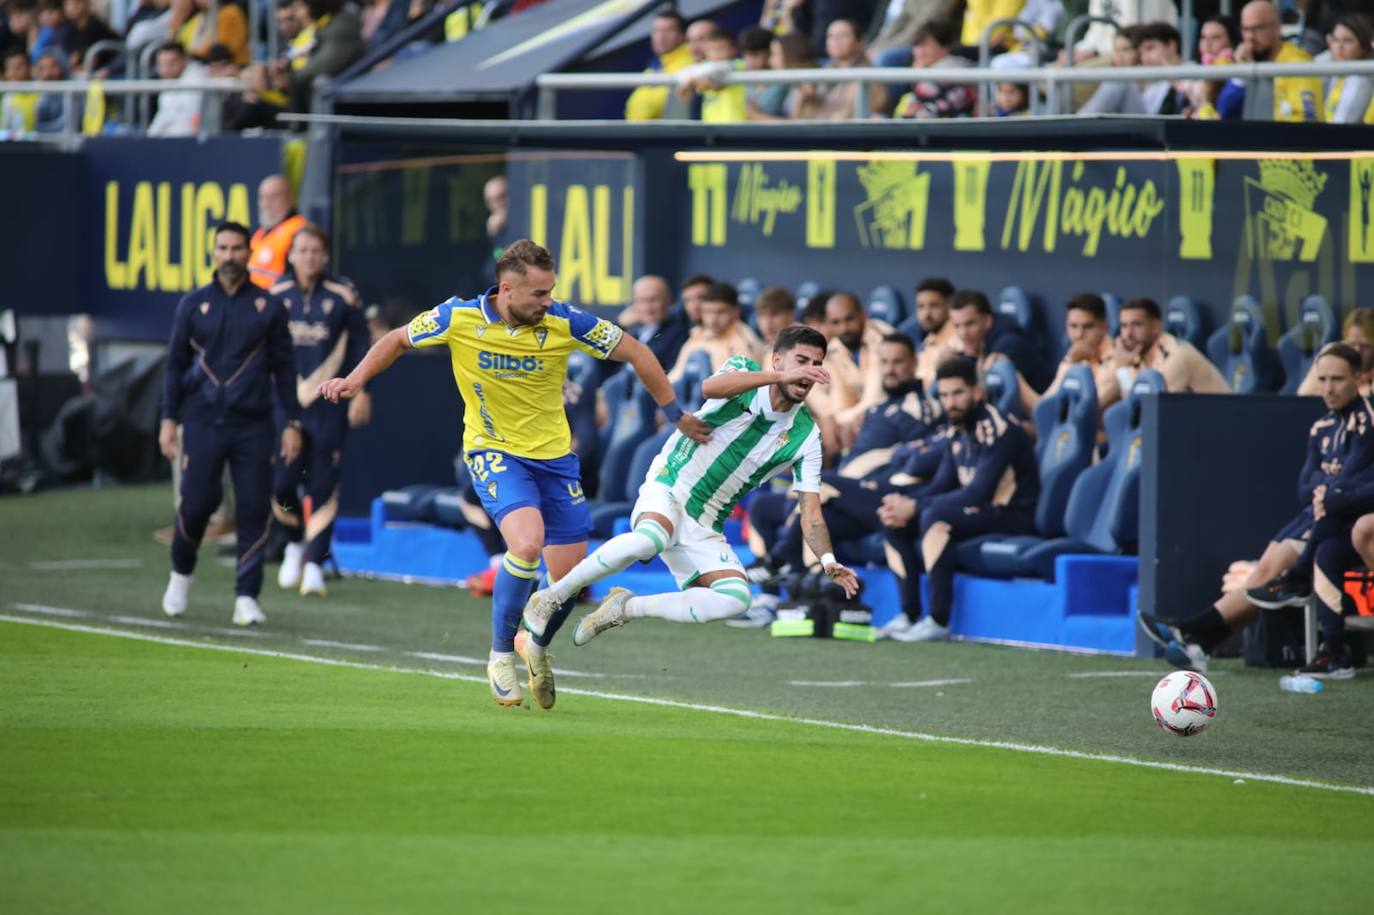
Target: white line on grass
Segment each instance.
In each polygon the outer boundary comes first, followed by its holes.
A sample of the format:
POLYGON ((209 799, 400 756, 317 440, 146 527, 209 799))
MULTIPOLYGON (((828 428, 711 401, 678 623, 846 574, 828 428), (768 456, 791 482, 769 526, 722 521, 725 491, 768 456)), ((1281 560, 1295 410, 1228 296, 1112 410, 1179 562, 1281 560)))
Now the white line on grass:
POLYGON ((804 680, 792 680, 786 682, 788 686, 809 687, 844 688, 852 687, 871 686, 895 688, 916 688, 963 684, 974 682, 972 678, 952 678, 948 679, 936 679, 921 681, 912 681, 884 683, 856 680, 822 681, 804 680))
MULTIPOLYGON (((1112 671, 1097 671, 1077 672, 1066 674, 1070 679, 1139 677, 1160 678, 1165 672, 1159 670, 1116 670, 1112 671)), ((1223 671, 1217 671, 1208 675, 1215 676, 1226 673, 1223 671)))
MULTIPOLYGON (((1288 786, 1374 796, 1374 787, 1343 785, 1279 775, 1194 766, 1115 755, 1071 750, 1041 745, 940 735, 819 719, 795 717, 735 708, 651 697, 576 688, 563 688, 562 693, 609 700, 720 714, 754 720, 771 721, 926 742, 1004 750, 1089 761, 1113 763, 1197 775, 1207 775, 1264 782, 1288 786)), ((398 667, 266 649, 188 640, 96 626, 0 614, 0 621, 102 635, 183 647, 278 658, 345 668, 437 677, 443 679, 486 684, 486 678, 451 672, 398 667)))
POLYGON ((51 616, 109 619, 131 625, 146 626, 189 632, 251 637, 261 637, 264 633, 243 627, 231 628, 201 626, 189 623, 145 617, 123 616, 108 617, 74 609, 24 603, 17 603, 12 605, 16 609, 51 616))
POLYGON ((342 642, 323 639, 300 639, 302 644, 318 647, 336 648, 366 652, 380 652, 385 650, 381 647, 374 645, 342 642))
MULTIPOLYGON (((408 656, 426 660, 433 660, 464 665, 486 667, 488 659, 468 656, 426 652, 406 652, 408 656)), ((566 676, 576 678, 585 678, 604 679, 608 678, 627 679, 647 679, 647 675, 639 674, 613 674, 565 669, 561 667, 557 671, 558 676, 566 676)))
POLYGON ((69 559, 65 560, 33 561, 29 563, 30 569, 38 571, 61 571, 139 569, 143 566, 143 561, 139 559, 69 559))
POLYGON ((963 684, 975 682, 970 678, 951 678, 947 679, 937 679, 921 681, 898 682, 889 684, 888 685, 895 688, 909 688, 932 687, 963 684))

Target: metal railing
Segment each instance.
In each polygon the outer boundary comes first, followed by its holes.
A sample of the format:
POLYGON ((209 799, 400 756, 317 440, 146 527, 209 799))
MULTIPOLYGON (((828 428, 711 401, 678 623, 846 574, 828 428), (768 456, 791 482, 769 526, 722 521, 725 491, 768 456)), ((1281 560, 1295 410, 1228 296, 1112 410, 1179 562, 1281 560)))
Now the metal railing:
MULTIPOLYGON (((1010 26, 1013 36, 1018 28, 1024 29, 1028 39, 1027 43, 1035 48, 1035 62, 1044 60, 1046 48, 1033 23, 1013 17, 1005 17, 991 21, 981 34, 979 45, 979 68, 987 68, 991 60, 991 38, 994 31, 1000 28, 1010 26)), ((979 97, 980 109, 985 110, 991 102, 991 90, 989 84, 980 84, 979 89, 979 97)), ((1028 91, 1028 106, 1031 111, 1037 110, 1038 88, 1036 84, 1031 84, 1028 91)))
POLYGON ((251 87, 238 79, 216 78, 191 81, 152 80, 144 79, 120 80, 73 80, 51 81, 0 82, 0 93, 33 93, 45 95, 61 95, 63 99, 64 126, 62 131, 38 136, 50 136, 69 146, 75 143, 82 131, 77 115, 79 98, 87 94, 93 86, 99 85, 106 96, 130 96, 144 99, 165 91, 204 93, 203 114, 197 135, 204 136, 218 131, 218 110, 224 96, 245 91, 251 87), (210 116, 204 114, 206 107, 210 116))
MULTIPOLYGON (((892 85, 918 82, 983 84, 1007 82, 1031 85, 1042 83, 1048 87, 1047 98, 1054 99, 1056 87, 1066 84, 1173 80, 1267 80, 1296 77, 1374 76, 1374 61, 1366 60, 1353 62, 1241 63, 1219 66, 1192 64, 1146 67, 1077 69, 1069 67, 1049 67, 993 69, 967 68, 827 68, 774 71, 733 71, 720 75, 721 85, 752 85, 816 83, 833 84, 850 82, 892 85)), ((557 92, 632 89, 642 86, 675 86, 677 78, 673 74, 642 73, 553 73, 535 77, 542 110, 553 110, 553 97, 557 92)))

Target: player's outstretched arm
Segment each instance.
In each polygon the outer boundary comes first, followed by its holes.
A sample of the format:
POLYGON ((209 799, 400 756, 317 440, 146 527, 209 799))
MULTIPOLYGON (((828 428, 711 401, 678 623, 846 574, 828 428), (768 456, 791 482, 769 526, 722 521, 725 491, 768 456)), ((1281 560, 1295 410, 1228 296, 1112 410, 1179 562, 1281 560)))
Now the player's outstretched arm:
POLYGON ((790 369, 786 371, 726 372, 717 373, 705 379, 702 385, 702 394, 709 399, 726 399, 754 389, 779 383, 790 384, 807 379, 820 384, 828 384, 830 380, 829 372, 819 364, 790 369))
POLYGON ((628 362, 638 377, 649 391, 667 419, 685 436, 699 443, 710 441, 710 427, 693 414, 684 412, 678 402, 672 385, 655 356, 642 342, 625 333, 609 357, 617 361, 628 362))
POLYGON ((820 557, 824 573, 843 588, 848 598, 852 598, 858 593, 858 579, 854 571, 838 563, 833 555, 831 540, 823 515, 819 494, 814 492, 800 492, 799 498, 800 517, 804 539, 813 552, 820 557))
POLYGON ((390 331, 371 347, 360 363, 346 377, 330 379, 322 383, 319 394, 332 402, 349 399, 362 392, 369 382, 393 363, 411 345, 405 326, 390 331))

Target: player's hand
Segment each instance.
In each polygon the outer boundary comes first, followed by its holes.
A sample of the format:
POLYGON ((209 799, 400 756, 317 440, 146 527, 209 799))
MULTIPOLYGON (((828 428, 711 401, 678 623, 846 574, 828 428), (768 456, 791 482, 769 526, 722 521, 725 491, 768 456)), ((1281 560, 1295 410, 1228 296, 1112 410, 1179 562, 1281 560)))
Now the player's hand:
POLYGON ((1325 484, 1315 487, 1313 495, 1313 503, 1314 519, 1319 520, 1325 516, 1324 499, 1327 489, 1325 484))
POLYGON ((372 415, 371 396, 363 391, 357 394, 349 404, 347 412, 349 427, 356 428, 367 425, 370 421, 372 415))
POLYGON ((178 457, 178 445, 176 429, 176 423, 172 420, 161 420, 158 439, 159 448, 164 457, 174 463, 178 457))
POLYGON ((824 367, 816 365, 809 365, 790 369, 783 372, 780 381, 784 384, 792 384, 804 381, 809 381, 819 384, 830 384, 830 374, 824 367))
POLYGON ((832 563, 824 567, 823 571, 830 579, 842 587, 848 599, 852 599, 858 594, 859 584, 856 573, 851 569, 838 563, 832 563))
POLYGON ((676 428, 686 437, 700 444, 704 444, 710 441, 711 435, 711 427, 692 413, 685 413, 676 424, 676 428))
POLYGON ((896 493, 891 493, 883 497, 882 503, 878 509, 878 518, 885 526, 897 528, 906 526, 915 515, 917 503, 915 499, 896 493))
POLYGON ((285 463, 289 464, 294 462, 300 454, 303 442, 300 429, 293 426, 287 426, 282 433, 280 455, 285 463))
POLYGON ((350 399, 362 392, 362 386, 346 377, 329 379, 320 386, 318 394, 331 402, 337 403, 341 399, 350 399))

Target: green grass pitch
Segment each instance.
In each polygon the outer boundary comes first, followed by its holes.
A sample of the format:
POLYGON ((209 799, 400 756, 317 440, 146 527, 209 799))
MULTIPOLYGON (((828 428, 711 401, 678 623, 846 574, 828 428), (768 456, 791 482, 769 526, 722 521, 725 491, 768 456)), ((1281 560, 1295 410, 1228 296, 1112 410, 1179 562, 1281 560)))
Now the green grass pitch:
POLYGON ((480 676, 489 616, 485 604, 451 590, 352 580, 335 583, 327 601, 265 592, 268 626, 252 635, 230 631, 231 570, 204 550, 188 617, 169 623, 157 611, 167 556, 147 535, 168 516, 166 487, 65 491, 0 503, 0 912, 797 912, 908 911, 953 912, 1368 911, 1374 884, 1374 791, 1374 751, 1374 689, 1363 676, 1313 697, 1280 693, 1277 674, 1223 662, 1214 673, 1221 713, 1209 733, 1183 741, 1157 731, 1146 712, 1155 663, 964 645, 868 645, 771 639, 760 633, 646 622, 607 634, 582 650, 556 644, 561 698, 553 711, 496 708, 480 676), (991 743, 1039 744, 1083 755, 1067 757, 991 743))

